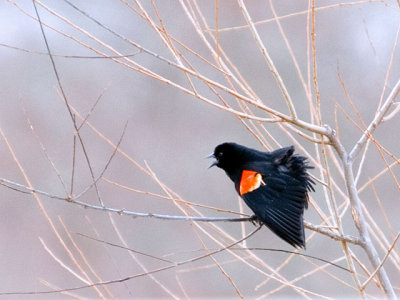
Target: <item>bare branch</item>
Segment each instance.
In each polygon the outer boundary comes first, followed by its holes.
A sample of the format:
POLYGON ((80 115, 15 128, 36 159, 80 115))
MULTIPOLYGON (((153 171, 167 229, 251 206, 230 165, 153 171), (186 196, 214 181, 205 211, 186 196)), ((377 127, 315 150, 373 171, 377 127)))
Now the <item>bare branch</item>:
POLYGON ((75 234, 91 240, 115 247, 130 251, 131 252, 155 259, 161 261, 173 264, 176 263, 170 260, 159 257, 140 251, 130 248, 113 243, 98 239, 81 233, 75 233, 75 234))
POLYGON ((304 221, 304 227, 317 232, 327 236, 335 240, 345 242, 351 243, 357 245, 361 245, 364 243, 359 238, 348 235, 341 235, 334 232, 330 230, 326 229, 326 227, 322 226, 317 226, 310 223, 306 221, 304 221))
POLYGON ((392 104, 396 106, 391 113, 387 115, 382 119, 382 123, 387 122, 394 118, 400 110, 400 104, 399 102, 396 102, 392 104))
POLYGON ((400 233, 398 233, 391 246, 388 250, 385 256, 382 260, 378 267, 375 270, 370 276, 364 283, 361 288, 362 289, 364 290, 367 286, 369 283, 382 267, 383 265, 386 261, 394 247, 398 240, 400 236, 400 233))
POLYGON ((360 139, 358 141, 350 152, 348 158, 349 160, 353 160, 358 154, 364 146, 368 138, 373 135, 376 129, 381 123, 383 119, 394 102, 400 92, 400 79, 399 79, 387 98, 383 104, 379 109, 377 113, 372 121, 364 132, 360 139))
MULTIPOLYGON (((40 185, 33 184, 0 127, 0 133, 16 167, 26 181, 21 184, 5 178, 0 178, 0 185, 17 192, 33 196, 60 244, 67 253, 67 260, 61 261, 49 244, 46 250, 60 263, 62 271, 71 271, 69 258, 79 270, 75 275, 81 276, 85 285, 71 290, 118 282, 123 282, 129 294, 128 280, 145 276, 171 298, 192 297, 185 281, 175 276, 176 291, 154 275, 164 270, 174 272, 176 267, 208 256, 199 256, 190 260, 175 262, 161 258, 163 254, 149 255, 147 259, 129 250, 130 242, 116 221, 124 221, 115 214, 139 218, 153 218, 152 226, 160 226, 159 220, 179 220, 191 223, 184 227, 197 237, 213 264, 199 264, 187 271, 193 272, 209 267, 230 284, 228 288, 232 294, 242 297, 247 296, 238 279, 230 274, 233 264, 239 264, 262 278, 252 286, 262 294, 254 296, 261 299, 288 288, 306 299, 311 297, 328 298, 328 293, 319 294, 311 288, 304 288, 297 283, 317 272, 335 280, 345 288, 364 297, 376 292, 371 282, 387 297, 395 298, 393 287, 387 269, 399 271, 397 250, 393 251, 400 235, 394 236, 390 216, 384 209, 390 209, 392 199, 379 196, 382 186, 373 187, 372 191, 364 189, 386 174, 400 193, 400 184, 394 168, 400 161, 394 154, 391 141, 380 144, 374 137, 377 127, 399 116, 400 79, 392 89, 389 79, 399 80, 394 68, 400 34, 398 28, 386 74, 377 68, 375 75, 381 74, 384 79, 378 103, 368 109, 375 110, 371 121, 366 124, 350 98, 344 81, 339 77, 350 104, 357 117, 353 118, 335 99, 338 95, 327 89, 326 80, 332 80, 322 71, 327 65, 323 59, 330 36, 326 36, 324 26, 319 27, 319 13, 328 14, 346 7, 351 10, 362 5, 362 9, 378 5, 383 9, 398 11, 396 4, 378 0, 363 0, 316 7, 321 4, 314 0, 308 0, 289 14, 279 15, 283 11, 274 0, 263 4, 269 9, 252 16, 252 4, 238 0, 239 7, 230 5, 225 11, 226 3, 216 0, 211 8, 199 0, 179 0, 174 8, 174 17, 185 25, 185 32, 169 21, 170 15, 163 10, 165 3, 121 0, 116 2, 121 12, 128 13, 139 27, 143 25, 150 38, 141 44, 141 37, 124 33, 124 28, 115 23, 109 23, 107 15, 87 13, 67 0, 54 10, 50 3, 33 0, 33 16, 19 1, 7 0, 16 8, 39 24, 48 54, 0 43, 0 47, 15 54, 41 59, 38 55, 48 55, 56 77, 60 98, 74 128, 74 148, 66 147, 64 157, 72 157, 71 187, 64 186, 65 195, 59 196, 40 189, 40 185), (237 212, 185 201, 153 172, 147 163, 139 163, 119 148, 126 129, 116 144, 89 121, 100 98, 83 114, 74 108, 62 83, 63 74, 57 71, 55 56, 67 58, 87 58, 94 62, 104 62, 131 75, 144 77, 146 81, 155 80, 158 85, 178 93, 184 93, 194 101, 231 115, 268 151, 289 143, 296 146, 297 152, 307 157, 316 169, 311 176, 317 183, 317 194, 310 194, 310 207, 319 220, 315 225, 304 221, 308 231, 307 242, 324 235, 334 240, 344 251, 336 260, 346 260, 355 284, 306 259, 311 270, 304 269, 294 277, 287 276, 286 268, 293 267, 293 253, 271 264, 250 247, 241 252, 226 246, 238 241, 226 228, 226 222, 240 222, 241 236, 245 238, 249 224, 243 223, 255 220, 244 213, 241 199, 237 212), (117 274, 117 280, 106 281, 97 276, 95 285, 88 275, 93 278, 97 272, 86 261, 80 247, 72 238, 67 227, 63 225, 71 243, 64 241, 42 204, 41 196, 98 211, 101 217, 108 216, 101 224, 112 228, 123 249, 128 250, 132 263, 139 267, 139 274, 127 277, 117 274), (282 93, 284 103, 263 104, 264 96, 270 94, 261 86, 250 86, 260 83, 260 78, 241 70, 243 58, 254 50, 259 53, 282 93), (100 187, 130 194, 174 206, 179 211, 174 215, 151 213, 152 209, 147 207, 132 211, 129 197, 116 195, 116 200, 128 204, 104 205, 100 195, 100 187), (94 139, 112 149, 99 174, 95 176, 85 148, 94 139), (122 183, 125 178, 112 181, 103 177, 116 155, 135 173, 133 188, 122 183), (292 72, 290 85, 279 75, 277 62, 270 56, 269 41, 273 42, 276 34, 280 37, 276 44, 283 45, 278 57, 288 64, 285 72, 292 72), (77 145, 82 147, 91 179, 77 195, 75 188, 85 173, 75 173, 77 145), (369 180, 358 190, 357 185, 370 167, 371 142, 376 146, 385 169, 379 173, 368 175, 369 180), (50 51, 53 41, 46 38, 47 28, 76 48, 63 48, 66 55, 54 54, 50 51), (336 108, 342 109, 344 117, 360 132, 349 149, 344 148, 351 140, 336 108), (291 98, 296 90, 304 90, 308 106, 297 107, 298 102, 291 98), (244 26, 224 27, 239 24, 228 19, 234 9, 241 15, 244 26), (94 205, 84 197, 94 187, 100 204, 94 205), (239 52, 229 43, 236 38, 251 37, 240 44, 239 52), (355 236, 347 235, 350 216, 358 232, 355 236), (91 53, 96 56, 67 55, 76 49, 91 53), (213 256, 225 249, 229 259, 220 260, 213 256), (140 186, 148 186, 147 180, 162 192, 152 192, 140 186), (207 217, 199 207, 218 215, 228 217, 207 217), (372 210, 371 198, 382 210, 372 210), (83 128, 89 133, 88 140, 83 140, 83 128), (274 30, 274 35, 261 35, 267 30, 274 30), (383 215, 386 222, 386 228, 380 227, 383 215), (328 120, 333 120, 335 127, 323 123, 328 120), (46 18, 47 24, 40 19, 41 11, 46 18), (79 268, 92 268, 87 274, 79 268), (101 179, 114 185, 99 184, 101 179), (158 265, 147 268, 147 261, 158 265), (259 25, 274 24, 267 29, 259 25), (84 20, 76 22, 76 15, 84 20), (244 33, 237 29, 248 29, 244 33), (256 94, 262 91, 262 98, 256 94)), ((375 48, 368 32, 368 15, 361 12, 367 41, 375 48)), ((374 50, 372 56, 382 68, 380 53, 374 50)), ((50 284, 53 293, 69 293, 50 284)), ((39 142, 43 152, 54 146, 39 142)), ((45 153, 60 179, 63 173, 56 170, 50 156, 45 153)), ((346 77, 352 79, 351 69, 346 66, 346 77)), ((348 91, 352 93, 357 86, 350 82, 348 91)), ((113 295, 102 290, 98 297, 113 295)), ((95 230, 99 241, 102 236, 95 230)), ((111 264, 116 262, 109 256, 111 264)))
MULTIPOLYGON (((32 189, 17 183, 4 179, 0 178, 0 184, 9 188, 18 187, 18 191, 26 193, 35 193, 43 195, 50 198, 66 201, 86 208, 125 215, 135 217, 142 217, 178 221, 187 221, 210 222, 246 222, 255 220, 254 216, 252 217, 231 218, 219 217, 208 217, 186 216, 176 216, 159 214, 149 213, 144 213, 136 212, 125 209, 113 208, 104 206, 100 206, 80 201, 75 198, 65 198, 53 195, 49 193, 35 189, 32 189), (28 191, 19 190, 21 189, 27 190, 28 191)), ((349 242, 353 244, 362 245, 362 241, 354 237, 347 235, 343 236, 323 227, 314 225, 306 221, 304 223, 306 228, 317 232, 327 236, 335 240, 349 242)))
MULTIPOLYGON (((364 0, 360 1, 356 1, 344 3, 343 2, 335 4, 318 7, 315 8, 315 11, 319 11, 328 10, 335 8, 339 8, 349 6, 353 6, 369 4, 375 2, 382 2, 382 0, 364 0)), ((265 24, 274 22, 278 20, 290 19, 294 17, 308 14, 311 10, 305 10, 297 12, 296 12, 276 17, 258 21, 254 22, 254 26, 259 26, 265 24)), ((248 25, 243 25, 239 26, 235 26, 223 28, 219 28, 219 32, 225 32, 238 30, 247 29, 251 26, 248 25)))
MULTIPOLYGON (((358 194, 355 184, 353 170, 352 160, 348 158, 346 153, 343 158, 343 166, 345 174, 346 181, 346 185, 348 190, 350 202, 352 207, 352 215, 355 225, 359 232, 361 238, 363 242, 363 248, 368 256, 371 263, 376 269, 380 265, 380 261, 376 250, 371 240, 367 227, 367 223, 363 214, 361 206, 361 201, 358 194)), ((378 275, 383 288, 386 294, 391 298, 396 300, 396 296, 393 289, 392 285, 386 272, 384 268, 379 268, 378 275)))
POLYGON ((99 203, 103 205, 103 202, 101 198, 99 190, 96 183, 94 173, 85 145, 81 136, 73 114, 68 100, 59 76, 57 68, 53 57, 50 48, 41 20, 36 4, 36 2, 41 5, 43 4, 38 0, 32 0, 33 5, 35 10, 36 16, 38 20, 43 38, 51 63, 57 82, 59 88, 67 109, 76 133, 80 142, 89 170, 91 174, 92 179, 96 192, 99 203))
POLYGON ((0 293, 0 295, 29 295, 46 294, 50 294, 71 291, 79 290, 96 286, 100 286, 107 285, 115 283, 120 283, 137 278, 153 274, 183 265, 195 262, 211 256, 226 250, 235 246, 254 235, 258 231, 261 229, 262 225, 261 225, 255 229, 243 238, 236 241, 224 247, 206 254, 170 265, 166 267, 159 268, 151 271, 130 276, 124 278, 106 281, 89 284, 83 286, 58 290, 48 291, 23 292, 10 292, 0 293))
POLYGON ((250 28, 254 38, 260 50, 279 86, 282 92, 289 109, 291 117, 293 120, 297 119, 297 116, 295 108, 291 98, 282 79, 271 58, 261 39, 248 11, 245 4, 243 0, 238 0, 238 3, 241 9, 246 21, 250 28))

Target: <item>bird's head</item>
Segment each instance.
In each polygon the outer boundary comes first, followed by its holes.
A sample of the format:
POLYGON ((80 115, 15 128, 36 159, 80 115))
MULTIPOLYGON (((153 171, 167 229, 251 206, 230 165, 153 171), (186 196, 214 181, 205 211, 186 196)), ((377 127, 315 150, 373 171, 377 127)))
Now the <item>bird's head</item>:
POLYGON ((244 147, 234 143, 224 143, 217 146, 212 154, 207 158, 214 158, 215 160, 210 166, 209 168, 216 166, 224 170, 229 172, 230 167, 240 165, 242 154, 244 147))

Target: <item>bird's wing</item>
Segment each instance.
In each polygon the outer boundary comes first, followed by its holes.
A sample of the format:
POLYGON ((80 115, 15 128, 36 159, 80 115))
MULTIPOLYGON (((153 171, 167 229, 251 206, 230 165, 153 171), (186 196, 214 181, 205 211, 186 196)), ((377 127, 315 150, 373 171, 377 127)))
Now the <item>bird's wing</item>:
POLYGON ((262 175, 262 183, 256 188, 246 193, 240 194, 246 203, 253 211, 258 218, 277 235, 295 247, 305 247, 305 240, 303 220, 303 213, 304 209, 307 205, 307 194, 308 182, 304 182, 302 178, 298 179, 294 178, 288 173, 271 168, 266 172, 256 167, 254 171, 262 175))

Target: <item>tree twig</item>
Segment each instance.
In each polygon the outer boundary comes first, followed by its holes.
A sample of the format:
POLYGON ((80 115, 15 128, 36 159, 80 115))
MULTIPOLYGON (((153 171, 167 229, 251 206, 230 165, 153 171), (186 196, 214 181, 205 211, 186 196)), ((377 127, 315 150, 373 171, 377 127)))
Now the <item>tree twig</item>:
POLYGON ((400 79, 399 79, 387 98, 383 104, 378 111, 374 118, 358 141, 350 152, 348 156, 348 160, 353 160, 358 154, 364 146, 368 138, 374 133, 376 129, 380 124, 390 108, 399 94, 400 92, 400 79))
POLYGON ((8 292, 0 293, 0 295, 28 295, 49 294, 60 293, 62 292, 79 290, 92 287, 97 286, 107 285, 115 283, 121 283, 136 278, 145 276, 163 271, 174 268, 179 266, 198 261, 226 250, 235 246, 254 235, 258 231, 261 229, 262 225, 260 225, 246 236, 224 247, 203 255, 202 255, 167 266, 143 273, 141 273, 123 278, 113 280, 98 282, 91 284, 86 285, 72 288, 67 288, 58 290, 46 291, 40 291, 18 292, 8 292))
POLYGON ((391 246, 388 250, 385 256, 382 260, 378 267, 375 270, 370 276, 364 283, 361 287, 361 289, 365 289, 369 283, 382 267, 383 265, 386 261, 394 247, 396 243, 400 236, 400 233, 398 233, 391 246))
POLYGON ((263 56, 269 67, 269 68, 277 82, 279 87, 282 92, 290 112, 291 118, 296 121, 297 115, 293 102, 285 85, 268 52, 254 24, 243 0, 238 0, 239 7, 241 8, 243 14, 246 21, 249 26, 255 40, 263 56))
MULTIPOLYGON (((0 178, 0 185, 25 193, 34 193, 43 195, 50 198, 69 202, 86 208, 120 214, 135 217, 140 217, 160 219, 166 220, 183 221, 213 222, 243 222, 254 221, 254 217, 227 218, 223 217, 208 217, 186 216, 176 216, 160 214, 135 212, 125 209, 114 208, 103 206, 95 205, 77 200, 75 197, 67 198, 53 195, 47 192, 36 189, 30 188, 21 184, 10 181, 6 179, 0 178)), ((315 225, 304 220, 305 227, 309 229, 327 236, 335 240, 343 241, 358 245, 362 245, 362 241, 355 237, 348 235, 341 235, 334 232, 323 227, 315 225)))

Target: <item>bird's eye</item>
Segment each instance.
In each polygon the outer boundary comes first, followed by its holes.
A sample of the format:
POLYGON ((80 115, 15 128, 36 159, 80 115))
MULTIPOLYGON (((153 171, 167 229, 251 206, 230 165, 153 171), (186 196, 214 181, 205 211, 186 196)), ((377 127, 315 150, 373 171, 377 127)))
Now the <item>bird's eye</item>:
POLYGON ((216 156, 218 157, 216 158, 221 158, 223 156, 223 152, 219 151, 221 152, 217 152, 216 156))

